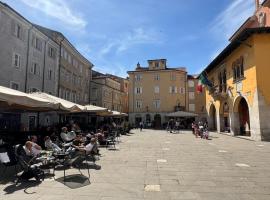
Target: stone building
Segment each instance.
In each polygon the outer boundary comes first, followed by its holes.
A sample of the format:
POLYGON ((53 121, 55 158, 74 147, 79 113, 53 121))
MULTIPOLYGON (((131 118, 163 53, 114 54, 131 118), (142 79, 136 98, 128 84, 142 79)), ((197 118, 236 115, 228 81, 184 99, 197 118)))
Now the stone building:
POLYGON ((240 135, 247 136, 255 140, 270 140, 270 125, 269 121, 270 115, 270 92, 269 65, 270 39, 270 0, 266 0, 261 4, 256 0, 256 11, 237 31, 230 39, 230 43, 206 68, 202 74, 207 74, 209 79, 214 86, 206 89, 206 105, 208 116, 209 127, 213 130, 220 132, 226 132, 231 135, 240 135))
POLYGON ((152 123, 157 128, 161 128, 162 124, 166 122, 165 116, 169 113, 180 110, 184 111, 188 111, 187 81, 187 73, 185 68, 171 68, 167 67, 166 59, 158 59, 154 60, 148 60, 148 67, 143 67, 138 63, 135 71, 129 71, 129 119, 131 123, 135 125, 142 121, 148 123, 152 123))
MULTIPOLYGON (((49 93, 57 96, 59 63, 59 45, 50 38, 40 31, 30 22, 5 3, 0 2, 0 42, 1 46, 0 51, 0 67, 1 71, 0 76, 0 85, 25 92, 30 92, 41 91, 49 93)), ((22 116, 16 113, 3 113, 4 119, 21 122, 23 127, 31 128, 37 124, 37 113, 22 114, 22 116)), ((40 124, 46 124, 53 120, 51 118, 52 116, 50 112, 45 114, 41 114, 40 119, 40 124)))
POLYGON ((58 44, 60 48, 58 80, 59 82, 57 95, 61 98, 83 105, 89 104, 90 100, 90 84, 92 76, 92 70, 93 64, 82 55, 80 53, 68 40, 62 33, 37 25, 35 25, 38 29, 51 38, 58 44))
POLYGON ((108 108, 109 110, 113 110, 121 112, 123 111, 122 104, 122 97, 121 86, 120 82, 119 82, 111 77, 111 76, 100 73, 93 70, 92 76, 91 87, 91 92, 90 103, 97 106, 108 108))
POLYGON ((121 98, 121 102, 122 108, 121 112, 128 113, 129 109, 128 111, 128 98, 129 79, 120 77, 114 75, 108 74, 106 74, 106 75, 119 82, 120 84, 121 98))

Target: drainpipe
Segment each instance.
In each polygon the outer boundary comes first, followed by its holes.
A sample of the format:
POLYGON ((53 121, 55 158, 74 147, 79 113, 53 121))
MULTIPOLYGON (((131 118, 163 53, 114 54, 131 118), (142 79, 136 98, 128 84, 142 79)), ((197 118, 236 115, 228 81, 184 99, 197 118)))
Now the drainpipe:
POLYGON ((60 41, 60 46, 59 61, 58 76, 58 85, 57 94, 59 98, 60 96, 59 92, 60 90, 60 74, 61 60, 62 45, 62 41, 63 42, 65 38, 61 38, 63 39, 60 41))
POLYGON ((44 90, 45 85, 44 87, 45 81, 45 74, 46 60, 46 53, 47 51, 46 50, 47 44, 49 40, 49 38, 47 38, 46 42, 45 40, 44 51, 44 56, 43 69, 42 84, 42 92, 46 92, 44 90))
POLYGON ((33 25, 31 25, 30 29, 28 31, 28 39, 27 50, 26 65, 25 81, 25 85, 24 92, 27 93, 27 89, 28 75, 28 69, 29 61, 30 45, 30 33, 33 28, 33 25))

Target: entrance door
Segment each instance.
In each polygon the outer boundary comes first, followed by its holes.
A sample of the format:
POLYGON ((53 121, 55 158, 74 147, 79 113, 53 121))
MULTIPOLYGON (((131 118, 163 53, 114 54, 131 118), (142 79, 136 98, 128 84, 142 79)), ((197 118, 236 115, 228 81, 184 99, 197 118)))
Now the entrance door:
POLYGON ((160 129, 161 127, 161 118, 160 114, 156 114, 154 117, 154 125, 156 129, 160 129))
POLYGON ((250 123, 249 112, 248 105, 245 99, 243 98, 242 97, 239 103, 238 109, 239 115, 240 131, 240 133, 241 135, 250 136, 250 123))

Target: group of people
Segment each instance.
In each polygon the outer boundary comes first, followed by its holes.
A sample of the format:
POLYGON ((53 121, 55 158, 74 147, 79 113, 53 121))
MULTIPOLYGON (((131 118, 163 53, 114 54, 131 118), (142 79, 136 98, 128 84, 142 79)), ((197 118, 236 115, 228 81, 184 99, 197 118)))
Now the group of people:
POLYGON ((199 121, 198 123, 194 122, 192 124, 192 130, 193 134, 197 137, 196 138, 208 139, 209 137, 208 125, 207 122, 205 122, 199 121))
POLYGON ((175 131, 179 132, 180 128, 180 121, 178 120, 170 119, 167 124, 167 131, 170 131, 168 132, 173 133, 173 131, 175 131))

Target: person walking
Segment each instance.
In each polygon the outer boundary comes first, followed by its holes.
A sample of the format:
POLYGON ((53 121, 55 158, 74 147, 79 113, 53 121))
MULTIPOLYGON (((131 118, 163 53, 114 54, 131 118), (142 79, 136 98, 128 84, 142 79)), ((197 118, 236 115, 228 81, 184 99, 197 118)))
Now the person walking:
POLYGON ((139 123, 140 129, 141 132, 143 128, 143 123, 142 121, 139 123))

